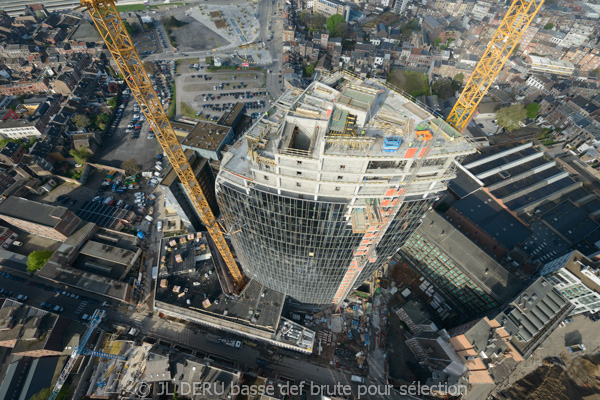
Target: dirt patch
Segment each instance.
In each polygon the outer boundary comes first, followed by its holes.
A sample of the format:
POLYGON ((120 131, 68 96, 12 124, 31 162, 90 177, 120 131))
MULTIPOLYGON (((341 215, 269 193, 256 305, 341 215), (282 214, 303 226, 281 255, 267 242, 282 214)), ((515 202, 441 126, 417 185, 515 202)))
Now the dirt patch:
POLYGON ((227 27, 227 24, 225 20, 223 19, 218 19, 213 21, 218 29, 223 29, 227 27))
POLYGON ((178 47, 181 51, 198 50, 206 50, 228 45, 230 42, 193 18, 179 15, 177 15, 177 19, 185 23, 185 25, 171 31, 174 37, 178 47))
POLYGON ((600 383, 598 379, 600 375, 600 355, 563 359, 554 357, 544 359, 543 364, 531 373, 522 378, 509 388, 501 392, 498 398, 526 400, 544 400, 548 399, 559 400, 584 399, 588 400, 600 399, 600 383))
POLYGON ((220 11, 212 11, 214 12, 210 12, 209 15, 214 19, 218 19, 222 17, 222 15, 220 11))

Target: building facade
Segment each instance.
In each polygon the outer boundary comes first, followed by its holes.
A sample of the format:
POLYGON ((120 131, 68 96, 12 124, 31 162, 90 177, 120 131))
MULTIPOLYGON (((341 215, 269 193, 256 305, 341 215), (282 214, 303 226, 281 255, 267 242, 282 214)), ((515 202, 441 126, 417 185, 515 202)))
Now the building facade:
POLYGON ((285 293, 301 303, 314 304, 337 304, 386 262, 419 224, 424 213, 454 175, 454 160, 472 152, 472 146, 451 127, 399 94, 373 81, 358 81, 339 72, 320 82, 315 82, 305 91, 286 92, 269 112, 224 157, 217 181, 217 199, 245 274, 270 288, 285 293), (347 78, 350 86, 340 92, 326 85, 347 78), (429 147, 434 142, 447 147, 429 147))

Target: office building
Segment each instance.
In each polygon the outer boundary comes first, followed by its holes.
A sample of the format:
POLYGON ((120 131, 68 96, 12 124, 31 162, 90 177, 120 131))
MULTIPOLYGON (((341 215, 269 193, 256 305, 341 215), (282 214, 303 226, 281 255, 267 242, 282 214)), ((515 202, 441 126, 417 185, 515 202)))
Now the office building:
POLYGON ((563 60, 552 60, 546 57, 542 57, 530 55, 529 58, 531 62, 531 71, 536 72, 547 73, 559 75, 570 76, 574 73, 575 68, 573 64, 569 61, 563 60))
MULTIPOLYGON (((161 182, 160 186, 164 194, 167 205, 167 215, 170 212, 175 212, 187 229, 191 231, 199 231, 203 230, 201 219, 189 198, 174 169, 169 165, 161 182)), ((214 192, 215 179, 209 163, 207 159, 200 156, 193 150, 187 149, 185 153, 198 181, 201 186, 213 213, 218 216, 219 212, 214 192)))
POLYGON ((518 295, 495 319, 506 331, 510 337, 510 342, 524 358, 528 357, 552 332, 570 313, 574 307, 565 297, 561 295, 547 279, 540 277, 518 295))
POLYGON ((575 306, 570 315, 574 315, 586 312, 593 313, 600 311, 600 274, 599 263, 591 260, 578 251, 573 251, 548 263, 542 268, 541 273, 558 291, 575 306))
POLYGON ((327 17, 329 17, 338 14, 343 16, 346 21, 349 21, 350 9, 349 5, 337 0, 314 0, 313 5, 313 11, 322 14, 327 17))
POLYGON ((231 235, 233 246, 247 276, 302 303, 320 305, 339 303, 387 261, 418 226, 424 213, 454 175, 455 161, 474 151, 473 146, 451 126, 397 92, 373 80, 361 81, 338 71, 321 82, 313 82, 305 91, 293 90, 285 93, 276 103, 223 158, 216 186, 220 211, 231 235), (340 90, 327 85, 345 81, 340 90))

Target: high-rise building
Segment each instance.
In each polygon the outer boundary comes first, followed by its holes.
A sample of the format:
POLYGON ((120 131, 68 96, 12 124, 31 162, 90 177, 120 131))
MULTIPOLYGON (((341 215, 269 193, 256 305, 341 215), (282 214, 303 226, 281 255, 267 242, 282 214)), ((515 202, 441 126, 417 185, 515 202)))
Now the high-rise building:
POLYGON ((404 96, 375 80, 360 81, 340 71, 319 82, 313 82, 305 91, 293 90, 285 93, 223 158, 216 185, 218 202, 237 256, 247 276, 302 303, 313 304, 339 303, 393 255, 420 223, 424 213, 455 174, 456 160, 474 151, 472 144, 453 128, 404 96))

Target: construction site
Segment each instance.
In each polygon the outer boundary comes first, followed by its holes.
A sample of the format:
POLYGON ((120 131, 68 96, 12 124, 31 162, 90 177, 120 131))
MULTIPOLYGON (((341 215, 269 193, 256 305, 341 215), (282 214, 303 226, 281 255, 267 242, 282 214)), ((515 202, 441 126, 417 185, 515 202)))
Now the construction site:
MULTIPOLYGON (((456 166, 477 148, 472 140, 461 133, 523 33, 543 3, 515 1, 467 83, 447 121, 380 79, 364 79, 348 71, 339 70, 324 74, 304 88, 291 88, 278 98, 237 143, 224 152, 215 188, 221 217, 217 219, 179 141, 114 3, 88 0, 82 1, 142 110, 167 158, 207 232, 162 239, 157 268, 153 312, 242 336, 308 355, 316 353, 322 365, 384 381, 388 372, 386 357, 388 311, 386 290, 381 297, 382 278, 387 276, 388 261, 422 222, 421 218, 455 177, 456 166), (285 300, 318 312, 284 311, 285 300)), ((55 399, 81 355, 98 357, 89 373, 90 384, 86 394, 91 397, 139 396, 137 382, 173 381, 175 387, 183 382, 209 381, 238 384, 241 372, 221 369, 191 356, 175 355, 146 343, 139 344, 106 336, 102 351, 85 348, 105 313, 97 309, 57 381, 49 400, 55 399)), ((87 249, 95 256, 98 248, 87 249)))

